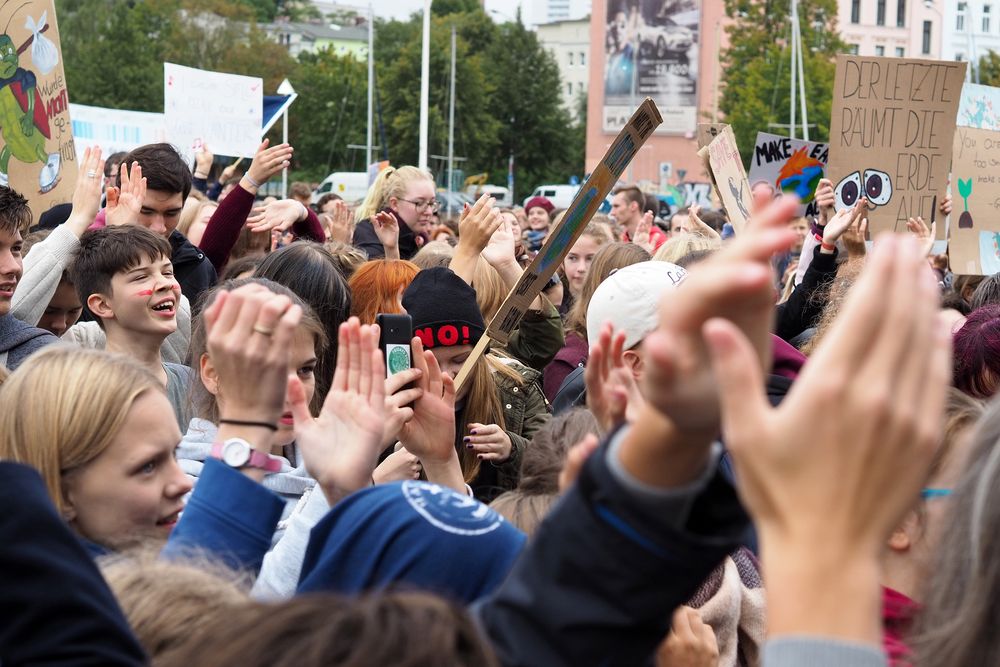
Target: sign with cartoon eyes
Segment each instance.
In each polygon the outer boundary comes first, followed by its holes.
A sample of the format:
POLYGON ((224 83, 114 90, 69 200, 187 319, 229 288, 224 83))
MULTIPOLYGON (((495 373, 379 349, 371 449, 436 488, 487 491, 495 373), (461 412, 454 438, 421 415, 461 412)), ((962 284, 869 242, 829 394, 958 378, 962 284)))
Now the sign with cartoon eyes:
POLYGON ((838 211, 847 208, 853 208, 862 197, 867 198, 869 210, 888 204, 892 196, 892 184, 888 173, 875 169, 868 169, 863 172, 855 171, 840 181, 835 188, 835 207, 838 211))
MULTIPOLYGON (((927 222, 942 218, 936 204, 946 198, 955 124, 967 64, 958 62, 838 55, 831 118, 827 177, 834 183, 836 209, 852 207, 863 198, 867 199, 869 228, 873 233, 888 231, 905 232, 908 218, 922 217, 927 222)), ((945 224, 937 224, 938 238, 944 238, 945 224)))

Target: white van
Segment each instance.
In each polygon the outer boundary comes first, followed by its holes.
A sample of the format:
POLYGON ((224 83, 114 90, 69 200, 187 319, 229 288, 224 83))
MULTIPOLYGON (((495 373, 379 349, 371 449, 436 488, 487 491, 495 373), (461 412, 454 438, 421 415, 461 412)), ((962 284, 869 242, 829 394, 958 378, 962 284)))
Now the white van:
POLYGON ((510 206, 512 203, 509 190, 504 186, 488 185, 472 185, 466 188, 465 193, 467 195, 475 201, 484 194, 488 194, 496 199, 499 206, 510 206))
POLYGON ((580 185, 541 185, 532 194, 523 201, 522 206, 526 204, 531 198, 538 196, 544 197, 551 201, 555 208, 560 209, 568 208, 572 202, 579 189, 580 185))
POLYGON ((312 195, 311 202, 315 205, 324 194, 336 194, 349 203, 358 202, 364 199, 369 189, 368 183, 369 175, 365 172, 334 172, 327 176, 312 195))

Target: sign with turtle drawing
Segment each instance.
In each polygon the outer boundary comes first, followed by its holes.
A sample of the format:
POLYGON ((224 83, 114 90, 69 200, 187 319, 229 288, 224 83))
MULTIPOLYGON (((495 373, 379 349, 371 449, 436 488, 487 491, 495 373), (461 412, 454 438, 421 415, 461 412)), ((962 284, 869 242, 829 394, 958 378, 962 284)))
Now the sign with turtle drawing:
POLYGON ((69 112, 69 103, 62 63, 55 9, 52 0, 4 0, 0 6, 0 19, 6 27, 0 38, 0 184, 10 186, 29 199, 35 220, 53 205, 71 200, 76 178, 76 157, 69 112))
POLYGON ((950 268, 957 274, 988 275, 1000 272, 1000 131, 958 126, 955 135, 952 170, 954 202, 950 225, 949 252, 950 268))

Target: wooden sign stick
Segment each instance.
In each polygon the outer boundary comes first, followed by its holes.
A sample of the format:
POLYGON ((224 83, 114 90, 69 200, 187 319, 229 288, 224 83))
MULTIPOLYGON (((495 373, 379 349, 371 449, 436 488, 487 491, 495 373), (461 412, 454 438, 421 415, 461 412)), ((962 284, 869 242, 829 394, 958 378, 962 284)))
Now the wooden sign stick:
POLYGON ((551 231, 545 243, 506 298, 489 325, 487 331, 463 365, 455 381, 456 391, 460 391, 475 365, 485 352, 490 341, 505 344, 524 316, 529 306, 541 292, 635 155, 657 127, 662 123, 662 118, 652 99, 646 97, 614 141, 591 175, 579 190, 559 225, 551 231))

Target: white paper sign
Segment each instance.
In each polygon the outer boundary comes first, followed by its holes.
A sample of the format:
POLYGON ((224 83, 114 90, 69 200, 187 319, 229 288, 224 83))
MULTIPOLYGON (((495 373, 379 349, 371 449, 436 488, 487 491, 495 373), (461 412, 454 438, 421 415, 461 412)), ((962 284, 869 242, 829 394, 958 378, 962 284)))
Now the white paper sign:
POLYGON ((105 157, 120 151, 128 152, 142 145, 167 141, 164 114, 112 109, 70 103, 73 135, 77 153, 81 155, 87 147, 100 146, 105 157))
POLYGON ((164 81, 165 91, 164 104, 167 138, 189 159, 202 144, 206 144, 215 155, 252 157, 261 142, 263 107, 263 82, 261 78, 206 71, 164 62, 164 81))

